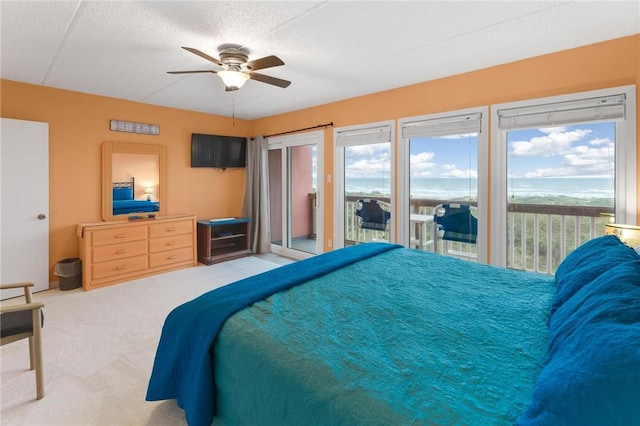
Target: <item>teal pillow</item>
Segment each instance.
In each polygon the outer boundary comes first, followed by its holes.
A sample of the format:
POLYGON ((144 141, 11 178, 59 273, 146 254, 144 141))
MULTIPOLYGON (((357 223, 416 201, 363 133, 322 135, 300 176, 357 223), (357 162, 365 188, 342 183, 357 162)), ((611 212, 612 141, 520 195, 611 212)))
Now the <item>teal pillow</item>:
POLYGON ((132 200, 133 198, 132 188, 130 187, 122 187, 120 188, 113 188, 113 200, 115 201, 128 200, 132 200))
POLYGON ((630 261, 639 260, 640 256, 630 247, 621 242, 618 237, 611 235, 606 235, 588 241, 571 252, 559 266, 555 273, 557 289, 556 294, 552 302, 551 316, 568 300, 585 285, 617 265, 630 261))
POLYGON ((581 288, 559 308, 550 322, 548 351, 544 366, 536 382, 532 400, 527 409, 518 420, 518 425, 640 425, 640 259, 615 266, 581 288))

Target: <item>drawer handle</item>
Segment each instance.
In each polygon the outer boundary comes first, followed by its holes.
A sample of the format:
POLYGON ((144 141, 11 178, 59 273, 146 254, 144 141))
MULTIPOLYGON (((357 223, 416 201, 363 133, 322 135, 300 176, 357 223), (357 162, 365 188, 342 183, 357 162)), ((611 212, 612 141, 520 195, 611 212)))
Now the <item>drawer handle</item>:
POLYGON ((118 234, 114 236, 116 237, 115 238, 119 239, 126 238, 127 236, 127 234, 118 234))
POLYGON ((128 250, 126 249, 122 249, 117 251, 116 250, 116 254, 123 254, 128 252, 128 250))
POLYGON ((176 245, 176 242, 174 241, 169 241, 171 242, 166 242, 168 243, 165 245, 170 246, 176 245))
POLYGON ((128 266, 126 265, 119 265, 121 266, 117 266, 116 269, 117 270, 124 270, 128 268, 128 266))
POLYGON ((167 257, 168 260, 172 260, 177 258, 177 255, 172 255, 167 257))
POLYGON ((170 227, 172 228, 168 228, 167 231, 168 232, 172 232, 176 230, 174 227, 170 227))

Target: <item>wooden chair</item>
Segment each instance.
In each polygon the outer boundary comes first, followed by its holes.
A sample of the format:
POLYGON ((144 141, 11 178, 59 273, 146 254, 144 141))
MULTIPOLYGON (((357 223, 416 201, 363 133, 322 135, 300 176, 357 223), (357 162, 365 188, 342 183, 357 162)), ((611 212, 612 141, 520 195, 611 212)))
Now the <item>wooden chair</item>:
POLYGON ((0 285, 0 289, 24 288, 24 295, 27 303, 12 305, 0 305, 0 345, 8 344, 25 338, 29 338, 30 366, 30 370, 35 370, 36 380, 37 400, 42 399, 44 395, 43 367, 41 343, 41 328, 43 324, 43 318, 42 309, 45 304, 37 302, 32 302, 30 287, 34 284, 26 281, 25 283, 5 284, 0 285))

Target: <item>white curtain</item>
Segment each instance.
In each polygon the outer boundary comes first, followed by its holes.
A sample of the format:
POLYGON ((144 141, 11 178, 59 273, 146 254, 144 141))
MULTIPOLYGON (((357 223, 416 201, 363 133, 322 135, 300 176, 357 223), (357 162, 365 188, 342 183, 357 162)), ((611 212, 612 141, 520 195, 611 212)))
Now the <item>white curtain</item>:
POLYGON ((250 227, 251 231, 251 251, 254 253, 266 253, 270 252, 271 241, 270 230, 269 191, 268 148, 268 144, 267 139, 262 136, 248 139, 247 144, 246 185, 242 216, 252 218, 253 220, 250 227))

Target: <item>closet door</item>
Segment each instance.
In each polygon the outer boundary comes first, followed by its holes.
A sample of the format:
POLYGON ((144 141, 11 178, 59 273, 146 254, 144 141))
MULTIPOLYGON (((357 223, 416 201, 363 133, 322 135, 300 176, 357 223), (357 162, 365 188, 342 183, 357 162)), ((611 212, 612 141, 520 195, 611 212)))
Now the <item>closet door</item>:
MULTIPOLYGON (((34 283, 33 292, 49 289, 49 250, 48 246, 49 234, 49 193, 48 124, 44 123, 2 118, 1 122, 0 155, 0 253, 0 279, 2 283, 24 282, 29 281, 34 283)), ((22 289, 1 291, 0 298, 5 299, 23 294, 22 289)))

